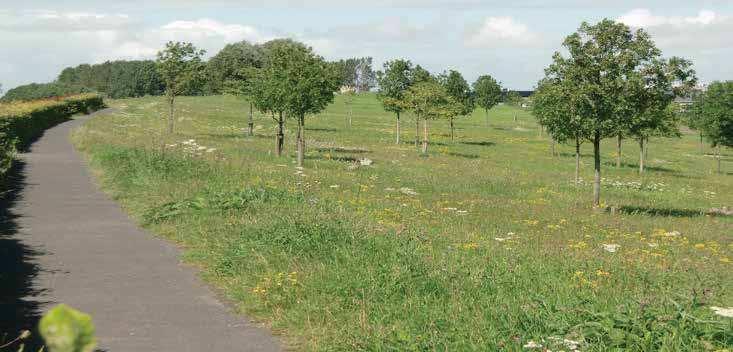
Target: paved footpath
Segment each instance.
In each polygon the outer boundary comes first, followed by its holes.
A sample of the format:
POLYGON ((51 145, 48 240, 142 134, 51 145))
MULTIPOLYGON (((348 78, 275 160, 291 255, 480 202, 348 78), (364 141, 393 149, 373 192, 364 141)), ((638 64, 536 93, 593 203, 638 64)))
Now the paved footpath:
POLYGON ((17 228, 14 238, 38 253, 33 258, 39 269, 36 277, 32 279, 33 293, 23 300, 37 302, 43 312, 57 303, 65 303, 92 315, 96 326, 100 350, 115 352, 164 351, 280 351, 281 344, 265 330, 255 326, 220 302, 215 293, 198 280, 195 270, 180 263, 180 251, 174 246, 138 228, 113 200, 99 190, 91 178, 85 162, 72 146, 69 139, 71 131, 89 117, 63 123, 46 131, 44 135, 32 145, 30 152, 22 155, 24 184, 9 212, 14 215, 17 228))

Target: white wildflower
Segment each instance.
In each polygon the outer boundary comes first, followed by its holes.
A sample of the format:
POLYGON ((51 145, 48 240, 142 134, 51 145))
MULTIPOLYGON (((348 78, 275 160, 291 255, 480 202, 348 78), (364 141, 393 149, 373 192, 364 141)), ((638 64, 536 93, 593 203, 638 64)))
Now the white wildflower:
POLYGON ((337 185, 332 185, 328 187, 331 187, 329 188, 336 189, 340 187, 341 186, 337 185))
POLYGON ((544 347, 540 344, 531 340, 527 342, 523 347, 529 349, 540 349, 544 347))
POLYGON ((733 307, 721 308, 723 307, 710 307, 714 312, 715 314, 720 316, 729 318, 733 318, 733 307))
POLYGON ((215 149, 217 148, 208 148, 206 151, 207 153, 211 153, 217 150, 215 149))
POLYGON ((620 247, 620 245, 616 244, 602 244, 603 249, 608 252, 611 253, 615 253, 620 247))
POLYGON ((400 192, 407 195, 413 195, 411 196, 417 195, 419 194, 410 188, 406 187, 402 187, 401 189, 400 187, 400 192))

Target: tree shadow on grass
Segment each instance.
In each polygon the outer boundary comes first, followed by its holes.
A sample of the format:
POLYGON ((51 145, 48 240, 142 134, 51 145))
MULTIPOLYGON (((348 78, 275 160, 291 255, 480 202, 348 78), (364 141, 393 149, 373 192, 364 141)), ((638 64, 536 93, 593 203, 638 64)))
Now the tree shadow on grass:
POLYGON ((309 128, 305 128, 305 131, 320 132, 337 132, 340 130, 333 128, 317 128, 311 127, 309 128))
MULTIPOLYGON (((653 171, 657 172, 675 174, 679 174, 681 171, 677 170, 664 167, 651 165, 645 165, 644 170, 647 171, 653 171)), ((639 170, 639 163, 626 163, 622 162, 621 167, 630 169, 639 170)), ((616 161, 607 161, 602 163, 606 166, 616 168, 616 161)))
POLYGON ((346 155, 342 156, 337 156, 339 155, 327 157, 323 155, 306 155, 304 158, 307 160, 329 160, 333 161, 342 162, 353 163, 358 162, 363 158, 360 158, 353 156, 346 155))
POLYGON ((210 133, 208 134, 198 134, 198 136, 201 136, 213 138, 238 139, 247 139, 251 138, 260 139, 274 139, 276 134, 261 134, 255 133, 254 135, 250 136, 245 133, 230 133, 214 134, 210 133))
POLYGON ((372 153, 372 151, 370 150, 356 148, 334 147, 328 148, 330 147, 319 147, 313 149, 319 152, 342 153, 348 153, 359 154, 372 153))
MULTIPOLYGON (((575 158, 575 153, 561 152, 558 155, 561 157, 570 157, 575 158)), ((586 154, 582 153, 580 154, 581 158, 591 158, 594 156, 591 154, 586 154)), ((615 167, 615 164, 614 165, 615 167)))
POLYGON ((480 158, 480 156, 476 154, 459 153, 455 152, 447 152, 449 153, 445 153, 445 155, 460 157, 470 159, 476 159, 480 158))
POLYGON ((700 217, 706 215, 706 212, 696 209, 665 208, 636 206, 622 206, 618 209, 621 214, 640 215, 645 215, 657 217, 700 217))
POLYGON ((483 146, 485 147, 494 146, 497 144, 496 143, 489 141, 468 141, 464 142, 460 142, 460 144, 475 146, 483 146))
MULTIPOLYGON (((34 259, 43 254, 23 242, 17 220, 19 216, 13 210, 18 201, 20 191, 25 187, 24 163, 17 161, 0 185, 0 189, 6 190, 0 197, 0 339, 8 342, 16 338, 23 329, 32 331, 30 339, 24 341, 26 351, 38 351, 42 346, 42 341, 37 331, 37 325, 42 313, 41 305, 45 303, 34 299, 44 292, 33 284, 40 270, 34 259)), ((9 350, 15 351, 19 345, 15 344, 9 350)))

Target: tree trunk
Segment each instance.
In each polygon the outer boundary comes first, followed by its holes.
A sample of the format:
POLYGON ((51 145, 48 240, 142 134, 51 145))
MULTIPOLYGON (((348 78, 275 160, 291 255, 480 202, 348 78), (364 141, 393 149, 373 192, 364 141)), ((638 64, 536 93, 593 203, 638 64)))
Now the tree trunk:
POLYGON ((489 112, 488 108, 487 110, 486 108, 485 111, 487 127, 490 127, 489 112))
POLYGON ((349 113, 348 120, 349 128, 353 127, 352 126, 352 124, 353 108, 351 104, 349 106, 349 113))
POLYGON ((580 163, 580 141, 578 137, 576 137, 575 154, 576 163, 575 168, 575 185, 579 184, 580 176, 579 177, 580 163))
POLYGON ((616 168, 620 168, 621 166, 621 157, 622 153, 621 149, 622 145, 622 136, 619 134, 617 137, 617 141, 616 168))
POLYGON ((716 149, 717 157, 718 174, 722 174, 721 161, 721 146, 722 145, 718 144, 716 149))
POLYGON ((422 153, 425 154, 427 153, 428 147, 428 121, 429 120, 425 119, 424 124, 424 133, 422 145, 422 153))
POLYGON ((420 119, 419 115, 416 115, 416 128, 415 143, 415 147, 418 148, 420 143, 419 135, 420 133, 420 119))
POLYGON ((276 136, 276 152, 278 157, 281 157, 283 152, 284 140, 284 129, 283 124, 284 126, 284 121, 282 112, 279 113, 278 124, 278 128, 276 136))
POLYGON ((644 151, 644 159, 647 160, 648 160, 648 156, 649 142, 649 137, 647 137, 645 138, 644 151))
POLYGON ((700 132, 700 151, 701 155, 704 155, 704 149, 703 134, 704 133, 700 132))
POLYGON ((551 137, 551 153, 553 157, 556 156, 556 142, 553 137, 552 139, 551 137))
POLYGON ((517 122, 517 116, 516 112, 514 112, 513 119, 514 122, 517 122))
POLYGON ((640 151, 639 164, 639 174, 642 174, 644 171, 644 162, 645 156, 644 152, 645 148, 644 137, 641 137, 639 140, 640 151))
POLYGON ((253 129, 254 125, 253 118, 253 105, 250 101, 249 111, 248 130, 248 136, 253 136, 253 129))
POLYGON ((541 138, 543 134, 544 126, 540 125, 538 125, 538 136, 541 138))
POLYGON ((297 150, 297 163, 298 167, 303 167, 304 155, 305 151, 304 128, 304 115, 298 116, 298 127, 297 150))
POLYGON ((399 145, 400 143, 400 114, 401 113, 397 112, 396 131, 396 144, 399 145))
POLYGON ((453 118, 450 118, 450 132, 451 142, 454 142, 454 122, 453 118))
POLYGON ((169 112, 168 125, 167 130, 168 134, 173 134, 174 130, 174 104, 175 96, 172 96, 172 95, 168 97, 169 107, 169 112))
POLYGON ((599 131, 596 130, 593 143, 594 153, 594 173, 593 196, 593 206, 596 208, 600 207, 600 201, 601 179, 601 170, 600 147, 601 137, 599 131))

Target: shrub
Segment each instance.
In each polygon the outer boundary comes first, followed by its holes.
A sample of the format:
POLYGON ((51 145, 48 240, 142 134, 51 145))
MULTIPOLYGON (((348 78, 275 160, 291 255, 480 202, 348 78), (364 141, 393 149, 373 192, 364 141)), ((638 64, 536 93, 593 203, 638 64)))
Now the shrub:
POLYGON ((28 144, 44 130, 78 113, 88 113, 99 109, 104 106, 102 96, 95 94, 87 93, 64 98, 39 100, 24 102, 16 102, 0 104, 0 176, 4 175, 11 163, 17 149, 25 148, 28 144))

